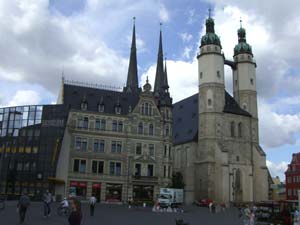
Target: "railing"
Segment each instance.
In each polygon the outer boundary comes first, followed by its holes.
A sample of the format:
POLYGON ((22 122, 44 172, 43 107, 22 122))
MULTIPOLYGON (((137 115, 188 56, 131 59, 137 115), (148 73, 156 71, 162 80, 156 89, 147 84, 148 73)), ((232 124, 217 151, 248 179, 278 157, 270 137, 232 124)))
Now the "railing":
POLYGON ((122 87, 113 86, 109 85, 105 85, 93 83, 84 82, 69 80, 64 80, 64 84, 72 85, 77 86, 92 88, 101 89, 109 90, 114 91, 122 91, 122 87))

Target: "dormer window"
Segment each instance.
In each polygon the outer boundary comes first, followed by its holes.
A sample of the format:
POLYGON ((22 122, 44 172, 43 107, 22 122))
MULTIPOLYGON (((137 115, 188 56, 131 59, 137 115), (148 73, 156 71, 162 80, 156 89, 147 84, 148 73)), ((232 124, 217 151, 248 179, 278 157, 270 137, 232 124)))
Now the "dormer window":
POLYGON ((105 109, 104 104, 98 104, 98 112, 104 112, 105 109))
POLYGON ((82 110, 86 111, 88 108, 88 103, 85 101, 84 100, 81 104, 81 110, 82 110))
POLYGON ((142 106, 142 115, 144 115, 151 116, 152 114, 152 105, 149 103, 143 103, 142 106))
POLYGON ((115 106, 115 113, 117 114, 121 114, 121 106, 115 106))

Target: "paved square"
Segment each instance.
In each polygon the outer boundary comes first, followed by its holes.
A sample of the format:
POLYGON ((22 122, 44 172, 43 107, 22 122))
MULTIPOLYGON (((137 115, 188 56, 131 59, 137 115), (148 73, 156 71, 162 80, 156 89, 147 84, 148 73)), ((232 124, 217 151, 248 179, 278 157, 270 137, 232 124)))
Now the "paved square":
MULTIPOLYGON (((236 209, 229 209, 224 212, 221 212, 217 214, 210 214, 207 208, 202 208, 191 206, 185 208, 186 212, 182 213, 156 213, 152 212, 151 208, 138 208, 128 209, 126 206, 118 205, 96 204, 95 217, 89 217, 89 208, 87 204, 83 204, 83 220, 82 225, 175 225, 175 220, 180 218, 192 225, 241 225, 242 221, 238 219, 238 214, 236 209)), ((52 204, 52 214, 48 219, 43 218, 43 207, 42 203, 33 202, 29 210, 24 225, 68 225, 67 217, 59 217, 56 213, 57 204, 52 204)), ((19 224, 18 217, 16 210, 16 202, 8 202, 4 211, 0 212, 0 225, 15 225, 19 224)))

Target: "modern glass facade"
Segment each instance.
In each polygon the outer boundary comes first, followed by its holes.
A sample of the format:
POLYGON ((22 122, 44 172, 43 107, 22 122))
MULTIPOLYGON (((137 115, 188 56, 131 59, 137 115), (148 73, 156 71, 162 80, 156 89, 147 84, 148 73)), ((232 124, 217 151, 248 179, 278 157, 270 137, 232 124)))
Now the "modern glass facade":
POLYGON ((65 127, 65 122, 67 114, 62 105, 32 105, 30 106, 24 106, 0 108, 0 194, 4 194, 13 199, 18 198, 21 193, 25 191, 34 199, 39 199, 45 189, 53 189, 56 165, 59 153, 65 127))

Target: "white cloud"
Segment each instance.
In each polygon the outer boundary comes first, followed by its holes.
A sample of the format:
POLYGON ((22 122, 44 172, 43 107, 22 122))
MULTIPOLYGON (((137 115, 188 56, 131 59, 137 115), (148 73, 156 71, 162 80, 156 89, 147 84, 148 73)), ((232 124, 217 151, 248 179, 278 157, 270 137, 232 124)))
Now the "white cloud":
POLYGON ((170 20, 169 15, 169 13, 164 4, 160 3, 159 12, 159 17, 162 23, 163 22, 168 22, 170 20))
POLYGON ((190 59, 192 50, 193 50, 191 46, 187 46, 186 48, 185 46, 182 56, 183 57, 187 59, 190 59))
POLYGON ((270 172, 272 177, 274 177, 279 176, 282 182, 283 180, 284 182, 285 178, 284 172, 287 170, 288 162, 284 161, 283 161, 279 163, 275 163, 268 160, 267 161, 266 163, 268 168, 270 172))
POLYGON ((184 32, 185 33, 180 33, 179 35, 183 42, 187 42, 191 41, 193 37, 192 34, 184 32))
POLYGON ((300 133, 300 114, 281 114, 274 112, 270 105, 263 101, 259 106, 260 131, 261 143, 268 148, 272 148, 280 146, 287 144, 295 145, 297 141, 296 135, 300 133))
POLYGON ((188 19, 187 24, 191 25, 192 24, 196 21, 195 16, 196 12, 195 14, 195 9, 191 9, 187 11, 188 17, 188 19))
POLYGON ((8 105, 9 106, 27 105, 35 105, 40 103, 41 99, 40 94, 34 91, 30 90, 20 90, 16 92, 16 93, 9 102, 8 105))

